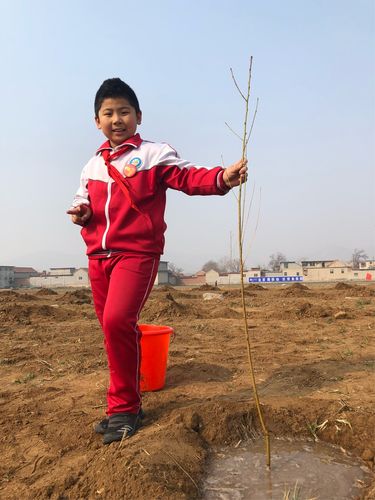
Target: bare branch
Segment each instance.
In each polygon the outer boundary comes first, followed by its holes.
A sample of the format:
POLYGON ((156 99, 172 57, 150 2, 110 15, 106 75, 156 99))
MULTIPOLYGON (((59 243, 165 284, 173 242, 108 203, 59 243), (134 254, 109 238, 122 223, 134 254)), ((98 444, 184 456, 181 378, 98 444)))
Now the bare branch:
POLYGON ((232 133, 242 141, 242 137, 231 128, 227 122, 225 122, 225 124, 232 133))
POLYGON ((232 78, 237 89, 240 94, 245 101, 246 101, 246 99, 239 87, 235 78, 232 68, 230 68, 230 73, 231 71, 232 78))
POLYGON ((262 201, 261 195, 262 191, 260 186, 259 193, 259 204, 257 216, 256 223, 252 238, 249 243, 248 246, 248 252, 246 255, 245 259, 246 261, 250 253, 250 250, 255 241, 258 227, 260 218, 261 206, 261 199, 262 201))
MULTIPOLYGON (((255 187, 256 185, 254 181, 253 189, 251 195, 249 206, 245 223, 244 222, 244 227, 242 239, 242 244, 244 244, 245 239, 246 229, 248 225, 248 222, 251 210, 254 197, 255 187)), ((245 259, 246 261, 246 258, 245 259)))
POLYGON ((257 98, 256 105, 252 121, 249 133, 247 137, 246 144, 247 145, 251 136, 251 135, 253 128, 257 112, 258 108, 259 100, 259 98, 257 98))

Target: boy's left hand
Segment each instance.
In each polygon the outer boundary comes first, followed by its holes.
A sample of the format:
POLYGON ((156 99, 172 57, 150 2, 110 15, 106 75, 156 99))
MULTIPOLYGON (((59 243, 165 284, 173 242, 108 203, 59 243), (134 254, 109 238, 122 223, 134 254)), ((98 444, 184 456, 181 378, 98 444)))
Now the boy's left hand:
POLYGON ((230 188, 237 186, 241 183, 246 182, 247 178, 247 159, 243 160, 240 160, 225 169, 223 175, 223 179, 226 185, 230 188))

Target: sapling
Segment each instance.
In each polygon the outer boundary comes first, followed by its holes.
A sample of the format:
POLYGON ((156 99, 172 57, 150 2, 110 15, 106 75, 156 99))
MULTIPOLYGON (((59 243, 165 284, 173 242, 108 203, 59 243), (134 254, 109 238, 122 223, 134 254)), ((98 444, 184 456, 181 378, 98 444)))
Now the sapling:
MULTIPOLYGON (((259 418, 265 440, 266 456, 266 463, 269 468, 271 463, 270 450, 270 443, 269 434, 265 424, 260 404, 255 378, 252 356, 251 344, 249 330, 247 320, 247 314, 245 298, 244 277, 244 259, 243 255, 244 235, 247 217, 245 221, 245 197, 246 193, 245 186, 241 179, 238 190, 237 205, 238 241, 239 249, 240 277, 242 306, 243 312, 244 330, 246 341, 249 365, 254 397, 259 418)), ((242 141, 242 161, 247 160, 247 147, 253 128, 258 108, 258 98, 249 131, 248 129, 249 117, 249 107, 253 56, 250 57, 247 88, 246 94, 242 92, 237 82, 232 69, 230 69, 233 81, 239 93, 245 102, 245 113, 243 127, 243 131, 241 135, 237 133, 227 124, 228 128, 242 141)))

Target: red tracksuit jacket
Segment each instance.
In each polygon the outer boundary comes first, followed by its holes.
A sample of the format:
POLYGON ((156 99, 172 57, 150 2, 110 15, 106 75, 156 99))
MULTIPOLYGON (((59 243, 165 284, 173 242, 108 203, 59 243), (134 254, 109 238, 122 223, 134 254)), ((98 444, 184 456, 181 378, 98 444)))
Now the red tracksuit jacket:
POLYGON ((167 187, 182 191, 189 195, 225 195, 229 189, 223 181, 224 168, 216 167, 211 169, 193 165, 187 161, 180 159, 175 150, 168 145, 142 140, 137 133, 122 145, 112 150, 108 140, 99 148, 96 155, 83 168, 79 187, 72 205, 89 204, 92 210, 92 216, 81 232, 83 238, 87 246, 87 255, 91 258, 99 258, 120 252, 137 252, 161 255, 164 248, 164 233, 167 226, 164 220, 167 187), (126 198, 116 182, 109 175, 102 154, 106 149, 113 153, 127 145, 126 152, 110 163, 123 175, 125 165, 133 165, 137 168, 133 177, 124 177, 123 181, 128 191, 132 203, 126 198))

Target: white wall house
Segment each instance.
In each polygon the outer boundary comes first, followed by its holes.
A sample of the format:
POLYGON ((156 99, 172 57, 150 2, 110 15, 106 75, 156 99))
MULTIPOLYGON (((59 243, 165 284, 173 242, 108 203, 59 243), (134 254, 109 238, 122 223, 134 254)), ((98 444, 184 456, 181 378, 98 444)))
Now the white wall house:
POLYGON ((360 262, 359 265, 359 269, 371 269, 375 270, 375 260, 365 260, 364 262, 360 262))
POLYGON ((236 285, 241 283, 240 274, 241 273, 224 273, 219 275, 218 285, 236 285))
POLYGON ((229 285, 233 285, 240 284, 240 273, 219 273, 212 269, 206 272, 205 279, 206 284, 213 286, 229 285))
POLYGON ((349 274, 351 270, 351 266, 342 261, 336 260, 335 261, 325 262, 325 266, 304 267, 303 274, 306 281, 336 281, 345 280, 349 279, 349 274))
POLYGON ((247 277, 248 278, 257 278, 262 276, 262 270, 258 267, 256 268, 251 268, 251 269, 246 271, 246 280, 248 281, 247 277))
POLYGON ((215 286, 215 284, 221 284, 221 282, 219 283, 220 280, 220 276, 218 272, 212 269, 208 271, 207 271, 205 275, 205 280, 206 284, 210 285, 215 286))
POLYGON ((277 274, 280 276, 302 276, 303 272, 303 270, 302 265, 294 261, 284 261, 280 263, 280 272, 277 274))
MULTIPOLYGON (((216 271, 212 269, 206 273, 206 283, 213 286, 232 285, 239 285, 241 282, 241 273, 224 273, 220 274, 216 271)), ((246 271, 245 270, 243 275, 245 283, 248 283, 250 277, 261 277, 261 272, 260 268, 254 268, 246 271)))
POLYGON ((47 272, 45 271, 37 277, 30 277, 30 285, 33 287, 45 288, 64 287, 89 287, 90 285, 88 275, 88 268, 52 268, 47 272))

